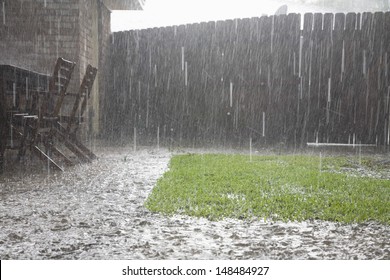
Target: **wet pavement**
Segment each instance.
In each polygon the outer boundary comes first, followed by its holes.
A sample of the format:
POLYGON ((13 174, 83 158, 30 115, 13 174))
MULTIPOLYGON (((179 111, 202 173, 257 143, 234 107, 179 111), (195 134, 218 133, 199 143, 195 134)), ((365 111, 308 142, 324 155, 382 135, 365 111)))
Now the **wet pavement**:
POLYGON ((0 259, 390 259, 390 227, 376 223, 355 224, 347 225, 338 223, 317 221, 293 222, 265 222, 261 220, 248 221, 228 219, 221 221, 212 221, 184 216, 168 217, 148 211, 143 204, 158 179, 167 169, 171 153, 165 149, 155 150, 141 149, 135 153, 132 148, 105 148, 97 152, 99 160, 92 163, 71 168, 62 173, 53 173, 48 176, 40 172, 22 176, 9 173, 7 177, 0 177, 0 259))

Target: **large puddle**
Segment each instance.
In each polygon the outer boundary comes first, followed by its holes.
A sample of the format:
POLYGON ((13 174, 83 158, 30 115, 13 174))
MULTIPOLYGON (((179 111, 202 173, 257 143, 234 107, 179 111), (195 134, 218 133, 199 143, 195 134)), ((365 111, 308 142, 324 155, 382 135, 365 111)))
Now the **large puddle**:
POLYGON ((167 217, 150 212, 142 205, 158 179, 166 169, 171 155, 167 150, 154 151, 145 149, 135 152, 130 148, 105 148, 103 152, 98 152, 99 160, 92 163, 75 167, 63 173, 56 173, 48 176, 41 174, 18 176, 9 176, 0 180, 0 259, 390 259, 390 227, 374 223, 348 225, 330 222, 313 221, 281 223, 283 222, 245 221, 228 219, 216 222, 184 216, 167 217))

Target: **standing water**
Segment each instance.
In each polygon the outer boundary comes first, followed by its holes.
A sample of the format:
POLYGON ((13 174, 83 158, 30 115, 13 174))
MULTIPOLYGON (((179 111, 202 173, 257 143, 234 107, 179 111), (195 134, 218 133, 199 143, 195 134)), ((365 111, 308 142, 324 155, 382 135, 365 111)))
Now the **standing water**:
POLYGON ((22 176, 8 174, 8 177, 0 177, 0 219, 1 223, 0 240, 0 259, 7 259, 390 259, 390 227, 371 222, 362 224, 345 224, 321 221, 287 222, 275 222, 259 219, 247 220, 225 219, 221 221, 210 221, 206 219, 183 216, 173 216, 169 217, 148 211, 143 205, 157 180, 167 169, 171 155, 165 148, 159 151, 139 149, 134 153, 132 147, 122 148, 106 148, 96 152, 100 159, 92 163, 74 167, 62 173, 53 173, 48 176, 36 173, 22 176), (127 155, 127 160, 123 160, 123 155, 127 155))

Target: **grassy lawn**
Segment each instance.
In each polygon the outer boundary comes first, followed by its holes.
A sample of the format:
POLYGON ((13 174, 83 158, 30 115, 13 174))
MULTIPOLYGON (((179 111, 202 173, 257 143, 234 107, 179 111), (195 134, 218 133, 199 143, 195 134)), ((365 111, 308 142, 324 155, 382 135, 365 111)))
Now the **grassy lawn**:
POLYGON ((175 155, 171 160, 169 169, 159 181, 146 202, 146 207, 152 211, 161 212, 167 214, 185 214, 200 217, 204 217, 214 220, 226 217, 245 219, 256 217, 275 220, 296 221, 315 219, 344 222, 348 223, 353 222, 375 221, 385 224, 390 224, 390 180, 358 175, 362 169, 372 172, 380 171, 382 167, 373 160, 367 158, 357 159, 346 157, 324 157, 304 155, 269 156, 253 156, 251 162, 248 155, 200 154, 175 155))

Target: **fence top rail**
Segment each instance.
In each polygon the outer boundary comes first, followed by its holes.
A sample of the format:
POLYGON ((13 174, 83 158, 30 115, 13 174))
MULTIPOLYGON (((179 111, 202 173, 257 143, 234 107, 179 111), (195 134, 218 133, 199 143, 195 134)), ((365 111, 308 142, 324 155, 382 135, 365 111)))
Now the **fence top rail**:
MULTIPOLYGON (((327 12, 321 13, 317 12, 297 13, 290 13, 286 15, 265 15, 257 17, 238 18, 222 20, 208 21, 199 22, 193 23, 186 23, 174 25, 157 27, 152 27, 137 29, 133 29, 122 31, 113 32, 114 36, 116 35, 125 34, 129 32, 156 32, 159 30, 168 29, 172 29, 173 32, 176 32, 179 28, 184 30, 189 29, 198 28, 213 25, 215 27, 228 22, 233 22, 236 24, 240 23, 243 24, 248 24, 249 20, 258 20, 258 21, 267 19, 273 21, 274 18, 287 18, 292 20, 296 17, 300 18, 301 23, 300 29, 303 30, 303 23, 305 20, 312 20, 315 18, 321 21, 320 31, 323 23, 324 19, 329 20, 330 17, 334 26, 334 20, 341 20, 343 24, 344 29, 346 28, 345 21, 350 21, 356 18, 370 18, 370 19, 374 18, 383 17, 390 18, 390 11, 378 11, 376 12, 350 12, 346 13, 342 12, 337 12, 333 13, 327 12)), ((357 25, 354 27, 359 30, 361 27, 357 25)), ((314 28, 313 24, 310 24, 312 28, 310 29, 313 30, 314 28)))

